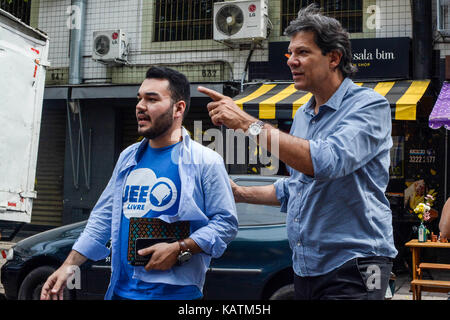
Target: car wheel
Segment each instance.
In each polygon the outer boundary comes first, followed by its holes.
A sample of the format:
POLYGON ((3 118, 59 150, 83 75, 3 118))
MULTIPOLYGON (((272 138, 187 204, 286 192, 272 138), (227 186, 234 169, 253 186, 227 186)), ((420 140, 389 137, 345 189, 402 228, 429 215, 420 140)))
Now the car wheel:
POLYGON ((269 300, 294 300, 295 294, 294 285, 292 284, 288 284, 278 289, 270 296, 269 300))
MULTIPOLYGON (((42 288, 44 284, 47 279, 56 269, 50 266, 41 266, 31 271, 24 279, 20 287, 18 296, 18 300, 40 300, 40 296, 42 288)), ((64 289, 63 296, 63 300, 70 300, 71 298, 70 292, 66 289, 64 289)))

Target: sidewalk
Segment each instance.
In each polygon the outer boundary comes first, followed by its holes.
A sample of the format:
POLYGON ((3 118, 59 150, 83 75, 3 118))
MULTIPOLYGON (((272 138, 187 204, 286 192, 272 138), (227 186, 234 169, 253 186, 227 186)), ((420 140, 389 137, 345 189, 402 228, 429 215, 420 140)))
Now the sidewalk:
MULTIPOLYGON (((392 300, 412 300, 412 292, 410 292, 410 282, 412 279, 409 273, 404 273, 396 276, 395 287, 395 293, 392 300)), ((450 297, 450 295, 445 293, 429 292, 422 292, 422 300, 448 300, 450 297)), ((427 277, 431 276, 435 279, 450 280, 450 273, 448 273, 433 271, 432 273, 427 275, 427 277)))

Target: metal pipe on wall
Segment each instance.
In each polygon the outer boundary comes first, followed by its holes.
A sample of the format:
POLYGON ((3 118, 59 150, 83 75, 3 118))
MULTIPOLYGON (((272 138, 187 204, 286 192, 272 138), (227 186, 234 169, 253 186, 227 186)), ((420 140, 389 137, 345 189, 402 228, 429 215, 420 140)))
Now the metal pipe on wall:
POLYGON ((69 83, 70 85, 82 83, 82 50, 83 40, 85 29, 85 20, 86 4, 87 0, 72 0, 72 3, 67 12, 70 16, 67 25, 70 29, 70 53, 69 76, 69 83))

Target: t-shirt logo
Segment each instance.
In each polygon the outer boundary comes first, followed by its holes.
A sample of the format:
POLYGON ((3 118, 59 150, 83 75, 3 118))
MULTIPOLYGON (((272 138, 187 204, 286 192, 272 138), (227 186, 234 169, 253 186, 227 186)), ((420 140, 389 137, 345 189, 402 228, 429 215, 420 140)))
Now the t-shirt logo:
POLYGON ((167 183, 163 182, 159 182, 152 187, 152 191, 150 193, 150 202, 154 205, 158 207, 165 205, 169 202, 172 197, 172 191, 170 187, 167 183))
POLYGON ((155 173, 150 168, 141 168, 131 172, 127 179, 123 195, 123 212, 126 218, 137 217, 144 217, 150 210, 160 212, 170 209, 177 200, 177 190, 175 184, 169 179, 165 177, 157 178, 155 173))

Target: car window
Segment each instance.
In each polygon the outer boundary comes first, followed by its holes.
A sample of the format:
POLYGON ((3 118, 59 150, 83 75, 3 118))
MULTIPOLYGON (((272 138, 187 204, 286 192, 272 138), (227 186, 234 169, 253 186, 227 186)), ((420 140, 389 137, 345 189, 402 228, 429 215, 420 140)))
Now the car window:
MULTIPOLYGON (((283 224, 286 222, 286 213, 280 212, 280 206, 275 206, 261 205, 242 203, 236 203, 236 207, 240 226, 253 226, 260 225, 283 224)), ((235 179, 236 184, 243 186, 259 186, 273 184, 276 180, 272 179, 265 180, 235 179)))

